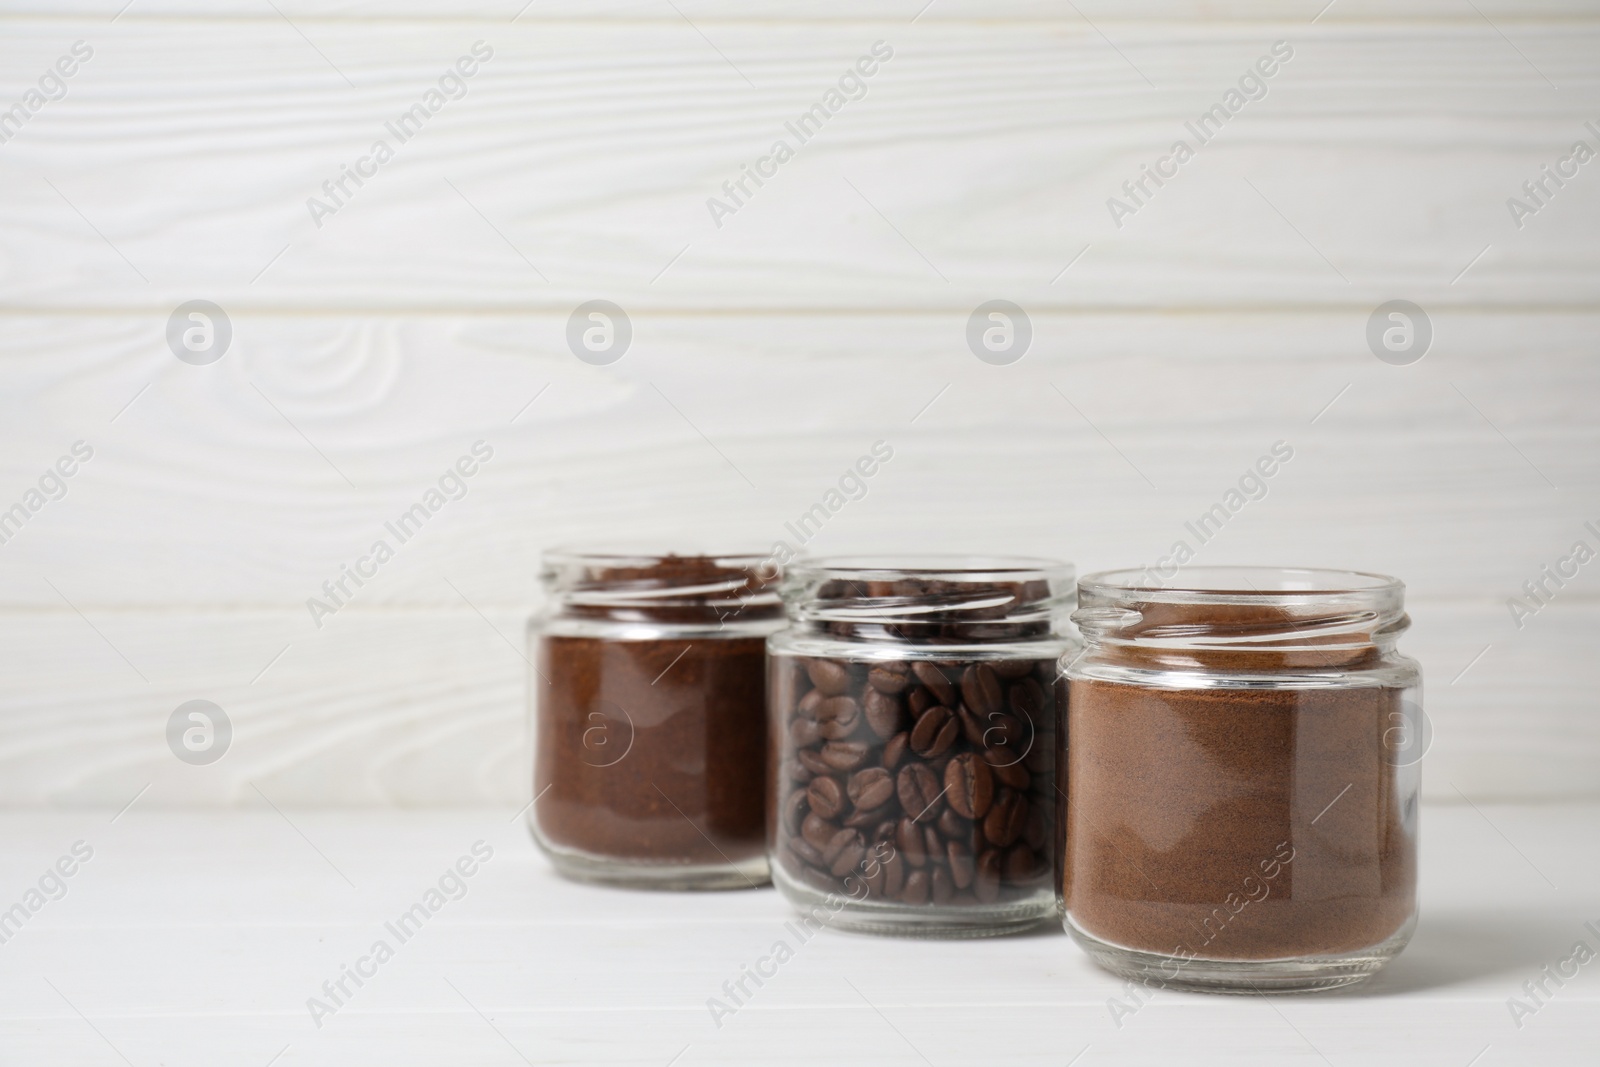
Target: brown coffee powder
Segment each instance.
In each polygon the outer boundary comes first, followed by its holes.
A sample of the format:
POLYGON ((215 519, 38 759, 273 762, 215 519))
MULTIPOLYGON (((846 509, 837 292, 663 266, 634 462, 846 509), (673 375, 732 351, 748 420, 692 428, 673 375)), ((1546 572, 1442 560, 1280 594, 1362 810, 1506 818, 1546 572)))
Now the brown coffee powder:
POLYGON ((538 827, 549 844, 601 856, 701 864, 741 861, 764 851, 765 683, 764 639, 620 641, 605 639, 550 637, 543 640, 539 667, 552 682, 541 700, 536 745, 535 795, 549 787, 536 806, 538 827))
POLYGON ((550 563, 557 610, 538 626, 531 686, 535 736, 534 805, 529 816, 537 838, 562 870, 579 877, 664 883, 682 868, 680 886, 753 884, 765 866, 765 635, 781 623, 781 608, 767 578, 754 574, 746 557, 664 556, 623 559, 589 554, 550 563))
POLYGON ((1076 678, 1070 684, 1063 780, 1068 784, 1062 893, 1072 923, 1094 937, 1117 946, 1182 957, 1223 960, 1253 960, 1351 952, 1378 944, 1400 929, 1412 913, 1416 881, 1415 846, 1386 738, 1399 720, 1402 690, 1387 688, 1164 688, 1076 678))

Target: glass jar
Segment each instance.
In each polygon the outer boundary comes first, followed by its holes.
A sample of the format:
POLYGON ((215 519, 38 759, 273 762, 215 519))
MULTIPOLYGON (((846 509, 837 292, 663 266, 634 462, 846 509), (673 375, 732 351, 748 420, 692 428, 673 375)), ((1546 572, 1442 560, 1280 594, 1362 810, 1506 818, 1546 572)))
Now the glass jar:
POLYGON ((1401 582, 1381 575, 1330 570, 1187 567, 1173 587, 1146 587, 1145 571, 1106 572, 1082 579, 1075 619, 1088 647, 1065 668, 1070 699, 1062 770, 1066 778, 1062 887, 1066 928, 1099 964, 1125 977, 1160 986, 1234 992, 1314 990, 1353 984, 1371 975, 1405 946, 1415 923, 1418 763, 1426 746, 1420 707, 1420 668, 1394 647, 1408 625, 1401 582))
POLYGON ((930 937, 970 937, 1004 933, 1034 924, 1054 913, 1055 741, 1058 723, 1056 662, 1070 646, 1060 629, 1074 593, 1072 568, 1052 561, 1017 559, 840 559, 791 563, 783 588, 792 626, 769 639, 769 829, 774 884, 812 923, 868 932, 930 937))
POLYGON ((584 880, 675 889, 745 888, 767 882, 765 850, 765 638, 783 624, 773 565, 758 555, 663 555, 561 551, 546 553, 542 575, 551 606, 530 628, 530 702, 534 742, 534 802, 527 817, 535 840, 561 874, 584 880))

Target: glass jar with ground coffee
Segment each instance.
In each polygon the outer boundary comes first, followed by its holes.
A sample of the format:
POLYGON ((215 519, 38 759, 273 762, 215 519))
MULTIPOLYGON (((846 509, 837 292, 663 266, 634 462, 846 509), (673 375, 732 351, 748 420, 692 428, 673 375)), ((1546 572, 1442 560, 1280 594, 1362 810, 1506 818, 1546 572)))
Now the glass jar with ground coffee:
POLYGON ((565 551, 545 554, 543 577, 551 607, 530 628, 530 698, 534 738, 534 802, 527 817, 536 841, 561 873, 584 880, 675 889, 749 887, 767 882, 764 826, 765 638, 783 625, 775 568, 761 556, 663 555, 565 551))
POLYGON ((1056 664, 1070 643, 1060 630, 1074 594, 1071 567, 1051 561, 1004 559, 836 559, 792 564, 783 587, 792 627, 769 639, 771 850, 774 883, 793 904, 820 923, 861 931, 928 937, 982 937, 1024 928, 1054 914, 1055 742, 1058 724, 1056 664))
POLYGON ((1338 571, 1240 567, 1186 569, 1172 586, 1152 588, 1144 571, 1107 572, 1083 579, 1075 618, 1088 648, 1067 667, 1069 709, 1062 771, 1066 779, 1062 886, 1066 927, 1098 963, 1127 978, 1180 988, 1243 992, 1314 990, 1348 985, 1367 978, 1403 948, 1414 929, 1419 761, 1424 747, 1419 665, 1395 650, 1407 625, 1401 582, 1381 575, 1338 571))

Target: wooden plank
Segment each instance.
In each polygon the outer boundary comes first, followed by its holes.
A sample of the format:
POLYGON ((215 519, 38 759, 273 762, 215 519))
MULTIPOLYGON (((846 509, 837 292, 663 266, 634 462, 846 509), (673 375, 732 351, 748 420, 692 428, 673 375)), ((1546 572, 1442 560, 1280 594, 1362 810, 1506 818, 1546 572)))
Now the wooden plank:
MULTIPOLYGON (((633 348, 611 367, 587 366, 566 349, 564 316, 234 316, 232 348, 212 366, 182 364, 165 345, 165 315, 9 316, 0 338, 0 376, 9 398, 0 426, 0 512, 31 499, 42 506, 0 546, 0 605, 29 608, 201 605, 308 609, 306 603, 383 538, 395 554, 365 586, 344 588, 357 606, 461 606, 445 578, 480 603, 516 607, 537 601, 538 551, 553 544, 614 538, 620 529, 665 542, 719 538, 759 549, 976 551, 1067 556, 1086 569, 1157 563, 1181 538, 1194 542, 1198 562, 1270 561, 1359 567, 1402 575, 1420 599, 1506 600, 1584 535, 1600 485, 1600 369, 1592 357, 1596 315, 1488 315, 1436 310, 1434 351, 1408 368, 1381 364, 1365 347, 1366 314, 1161 315, 1036 313, 1030 352, 1010 367, 981 364, 965 346, 966 315, 684 316, 635 309, 633 348), (807 547, 789 529, 877 439, 896 451, 862 498, 844 505, 807 547), (1204 547, 1188 529, 1281 439, 1296 457, 1204 547), (480 441, 494 455, 404 543, 389 528, 480 441), (77 440, 96 450, 55 501, 27 496, 77 440)), ((1593 594, 1586 573, 1561 598, 1593 594)))
MULTIPOLYGON (((349 609, 315 631, 302 611, 112 610, 0 612, 0 665, 7 682, 0 700, 0 806, 121 806, 147 787, 140 806, 246 806, 260 804, 262 794, 284 805, 413 807, 493 804, 514 809, 529 797, 522 628, 530 610, 462 604, 457 609, 349 609), (221 706, 232 726, 232 744, 220 760, 204 767, 180 762, 167 745, 166 724, 179 705, 198 698, 221 706)), ((1555 602, 1517 632, 1499 602, 1412 600, 1414 627, 1400 646, 1423 664, 1434 741, 1423 763, 1424 794, 1433 799, 1548 799, 1600 796, 1600 729, 1592 710, 1600 669, 1590 651, 1600 639, 1600 602, 1577 598, 1555 602)))
POLYGON ((256 308, 567 309, 595 296, 667 309, 967 308, 998 294, 1035 307, 1235 308, 1372 305, 1395 296, 1460 307, 1592 306, 1600 277, 1597 183, 1585 168, 1519 228, 1506 203, 1587 132, 1598 23, 1529 23, 1504 35, 1488 22, 1369 24, 1126 23, 1109 39, 1085 23, 726 24, 710 36, 683 22, 324 22, 307 36, 280 22, 128 17, 100 35, 73 21, 13 19, 0 37, 0 65, 42 76, 78 37, 95 49, 60 100, 48 103, 3 146, 7 253, 0 265, 4 307, 167 309, 196 296, 256 308), (405 143, 387 130, 479 39, 494 58, 405 143), (1295 54, 1205 145, 1185 126, 1223 98, 1280 37, 1295 54), (895 55, 805 143, 787 129, 881 38, 895 55), (383 139, 395 156, 337 198, 321 189, 383 139), (763 186, 723 192, 782 138, 796 151, 763 186), (1198 151, 1159 189, 1141 175, 1183 137, 1198 151), (1131 217, 1108 206, 1135 178, 1146 182, 1131 217))
POLYGON ((568 884, 556 879, 505 811, 360 813, 275 812, 129 813, 111 826, 104 811, 0 816, 0 878, 20 892, 76 838, 94 843, 95 858, 5 946, 8 1054, 19 1063, 101 1062, 166 1063, 339 1063, 538 1062, 805 1064, 828 1062, 989 1063, 1001 1033, 1008 1062, 1062 1064, 1089 1047, 1082 1063, 1279 1065, 1285 1062, 1466 1063, 1488 1046, 1506 1061, 1580 1065, 1592 1049, 1600 1003, 1588 974, 1563 982, 1519 1031, 1505 1002, 1590 935, 1597 857, 1571 843, 1592 833, 1595 805, 1527 806, 1426 806, 1419 926, 1412 944, 1359 995, 1258 999, 1155 991, 1120 1021, 1110 1006, 1130 993, 1057 932, 967 943, 870 938, 823 930, 795 948, 790 911, 772 890, 723 894, 634 893, 568 884), (412 903, 479 839, 495 851, 468 883, 319 1029, 311 1021, 305 1001, 385 934, 383 923, 412 903), (718 1028, 705 1004, 783 938, 795 953, 718 1028), (350 875, 358 890, 338 878, 313 847, 350 875))

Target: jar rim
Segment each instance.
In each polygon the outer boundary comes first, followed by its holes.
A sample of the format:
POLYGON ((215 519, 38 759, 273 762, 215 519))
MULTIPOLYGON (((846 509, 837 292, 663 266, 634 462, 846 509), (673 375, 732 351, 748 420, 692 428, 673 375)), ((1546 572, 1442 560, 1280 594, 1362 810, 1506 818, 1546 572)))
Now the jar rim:
POLYGON ((1343 650, 1358 651, 1391 644, 1410 624, 1403 607, 1404 583, 1387 575, 1349 570, 1260 566, 1210 566, 1185 569, 1182 585, 1149 585, 1146 570, 1109 571, 1088 575, 1079 584, 1078 608, 1071 617, 1090 643, 1215 652, 1307 649, 1321 655, 1343 650))
POLYGON ((786 565, 788 587, 793 588, 812 582, 833 579, 852 581, 893 581, 902 579, 982 583, 1046 580, 1070 584, 1076 573, 1072 564, 1044 557, 931 553, 881 554, 871 554, 797 558, 786 565))
POLYGON ((792 625, 804 629, 820 629, 857 639, 936 643, 993 642, 1053 635, 1077 593, 1071 564, 1037 557, 936 554, 897 554, 818 557, 803 557, 788 564, 782 587, 792 625))
POLYGON ((1080 593, 1108 599, 1177 604, 1217 604, 1306 603, 1320 598, 1355 597, 1399 598, 1404 592, 1404 582, 1382 573, 1332 568, 1283 567, 1266 565, 1207 565, 1186 568, 1169 583, 1150 575, 1149 568, 1108 570, 1086 575, 1079 582, 1080 593))
POLYGON ((746 609, 778 605, 777 572, 770 568, 770 555, 748 552, 717 554, 693 549, 680 552, 629 545, 607 545, 595 547, 557 547, 543 552, 541 576, 546 587, 561 604, 602 608, 714 608, 736 605, 746 609))
POLYGON ((588 546, 560 545, 545 549, 540 556, 545 570, 571 566, 602 566, 612 568, 645 568, 672 561, 710 561, 728 569, 750 569, 770 559, 770 553, 747 551, 721 551, 698 546, 679 546, 672 548, 619 542, 588 546))

